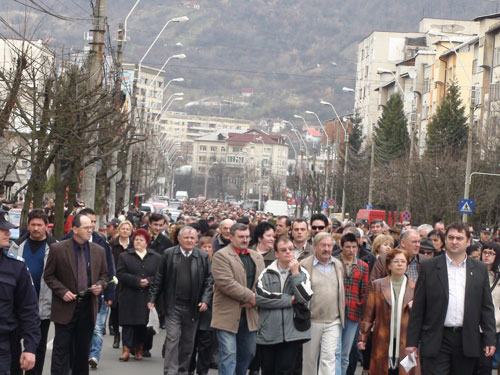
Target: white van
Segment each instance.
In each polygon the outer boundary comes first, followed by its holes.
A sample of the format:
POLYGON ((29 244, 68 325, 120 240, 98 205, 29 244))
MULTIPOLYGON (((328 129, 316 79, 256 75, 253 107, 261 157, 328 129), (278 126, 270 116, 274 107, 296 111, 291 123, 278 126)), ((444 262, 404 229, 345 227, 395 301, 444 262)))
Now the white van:
POLYGON ((188 192, 186 191, 177 191, 175 197, 175 199, 179 201, 183 201, 188 199, 188 192))
POLYGON ((269 200, 265 202, 263 212, 267 213, 271 213, 275 216, 288 216, 289 212, 288 211, 288 205, 286 201, 270 200, 269 200))

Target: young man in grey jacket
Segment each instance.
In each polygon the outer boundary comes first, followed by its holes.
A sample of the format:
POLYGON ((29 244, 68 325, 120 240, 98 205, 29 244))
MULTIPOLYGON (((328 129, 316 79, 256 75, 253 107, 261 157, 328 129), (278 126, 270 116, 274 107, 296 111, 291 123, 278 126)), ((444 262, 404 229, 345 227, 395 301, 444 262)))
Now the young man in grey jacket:
POLYGON ((294 304, 307 304, 313 295, 308 272, 300 266, 294 255, 294 246, 289 237, 282 237, 277 240, 275 255, 277 259, 263 271, 258 280, 256 291, 256 301, 259 308, 259 329, 257 335, 257 344, 261 346, 262 356, 262 370, 264 375, 271 374, 292 374, 299 350, 303 343, 310 340, 310 329, 298 330, 294 323, 294 304))

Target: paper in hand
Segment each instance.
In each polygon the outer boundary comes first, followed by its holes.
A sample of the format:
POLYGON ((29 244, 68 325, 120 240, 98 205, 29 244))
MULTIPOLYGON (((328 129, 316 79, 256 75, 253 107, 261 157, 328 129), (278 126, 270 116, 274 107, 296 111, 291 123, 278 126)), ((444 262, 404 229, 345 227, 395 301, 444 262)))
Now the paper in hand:
POLYGON ((412 368, 417 366, 417 362, 415 357, 415 353, 414 352, 407 356, 400 362, 400 364, 404 369, 407 372, 409 372, 412 368))

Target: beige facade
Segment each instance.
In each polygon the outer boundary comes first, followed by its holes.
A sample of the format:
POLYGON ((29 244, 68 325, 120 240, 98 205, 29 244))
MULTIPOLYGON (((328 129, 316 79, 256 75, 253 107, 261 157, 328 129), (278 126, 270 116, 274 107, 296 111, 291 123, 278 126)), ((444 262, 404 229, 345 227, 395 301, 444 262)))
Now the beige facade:
POLYGON ((223 167, 225 171, 224 178, 227 184, 236 186, 240 190, 244 192, 244 196, 255 194, 262 188, 262 193, 269 193, 271 189, 271 184, 279 184, 281 189, 285 188, 288 163, 288 146, 284 138, 280 136, 273 136, 258 130, 251 130, 244 133, 229 133, 219 132, 194 139, 193 150, 192 167, 193 173, 207 177, 215 174, 217 168, 223 167))
POLYGON ((160 122, 160 131, 168 136, 173 141, 184 143, 192 143, 197 139, 205 135, 212 134, 219 132, 227 133, 232 131, 237 132, 243 132, 248 131, 251 127, 252 123, 251 121, 229 118, 206 116, 189 115, 181 112, 167 112, 162 115, 160 122))
POLYGON ((355 109, 362 117, 363 133, 368 140, 381 113, 381 106, 385 104, 392 93, 404 91, 404 103, 409 125, 414 127, 414 131, 418 138, 422 138, 424 132, 420 132, 424 118, 422 114, 425 90, 429 89, 425 80, 430 74, 426 67, 432 64, 433 58, 436 54, 435 42, 441 39, 437 36, 433 36, 431 32, 444 33, 453 37, 453 33, 460 34, 462 41, 470 39, 479 29, 479 24, 474 21, 462 21, 424 18, 420 21, 419 32, 400 33, 396 32, 381 32, 375 31, 358 43, 357 67, 355 101, 355 109), (381 73, 380 69, 395 73, 381 73))
MULTIPOLYGON (((139 124, 145 124, 150 131, 158 132, 160 130, 159 123, 161 111, 163 103, 164 75, 164 71, 154 68, 142 65, 139 78, 137 81, 137 110, 136 115, 140 120, 139 124)), ((132 96, 133 84, 135 77, 139 75, 137 65, 130 63, 123 63, 123 82, 129 101, 128 108, 130 108, 130 97, 132 96)))

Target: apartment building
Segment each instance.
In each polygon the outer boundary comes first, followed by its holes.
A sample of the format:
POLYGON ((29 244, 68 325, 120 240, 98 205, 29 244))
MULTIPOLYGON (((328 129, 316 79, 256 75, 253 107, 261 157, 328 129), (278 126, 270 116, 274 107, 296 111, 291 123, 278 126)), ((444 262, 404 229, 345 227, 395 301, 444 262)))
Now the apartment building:
POLYGON ((165 71, 143 65, 139 68, 138 64, 128 63, 123 63, 123 81, 122 90, 126 93, 127 101, 126 105, 130 110, 131 106, 131 98, 133 91, 134 78, 138 77, 137 82, 137 88, 136 95, 137 103, 136 116, 137 120, 136 125, 141 126, 150 131, 156 132, 160 132, 160 116, 163 104, 164 78, 165 71))
POLYGON ((272 184, 279 184, 280 189, 285 189, 286 183, 288 160, 288 146, 284 138, 279 135, 271 135, 259 130, 253 129, 242 133, 229 132, 227 133, 219 132, 203 136, 194 140, 192 166, 193 173, 204 176, 206 180, 215 173, 213 167, 223 167, 225 171, 224 180, 228 187, 244 192, 244 197, 260 192, 269 194, 272 184))
POLYGON ((231 132, 242 133, 250 130, 252 123, 251 121, 230 118, 207 116, 189 115, 182 112, 167 112, 162 115, 160 122, 160 132, 168 135, 171 140, 183 143, 192 143, 197 139, 205 135, 214 134, 218 132, 228 133, 231 132))
POLYGON ((375 31, 358 43, 357 67, 355 97, 355 109, 362 119, 363 133, 366 139, 370 138, 384 105, 393 93, 398 91, 403 93, 405 111, 411 130, 420 138, 425 136, 421 130, 425 117, 421 115, 424 108, 424 95, 432 86, 430 79, 431 72, 427 67, 432 65, 435 56, 441 56, 436 51, 435 42, 441 40, 440 34, 458 39, 460 44, 478 34, 479 26, 478 21, 463 21, 425 18, 420 21, 418 32, 383 32, 375 31))

